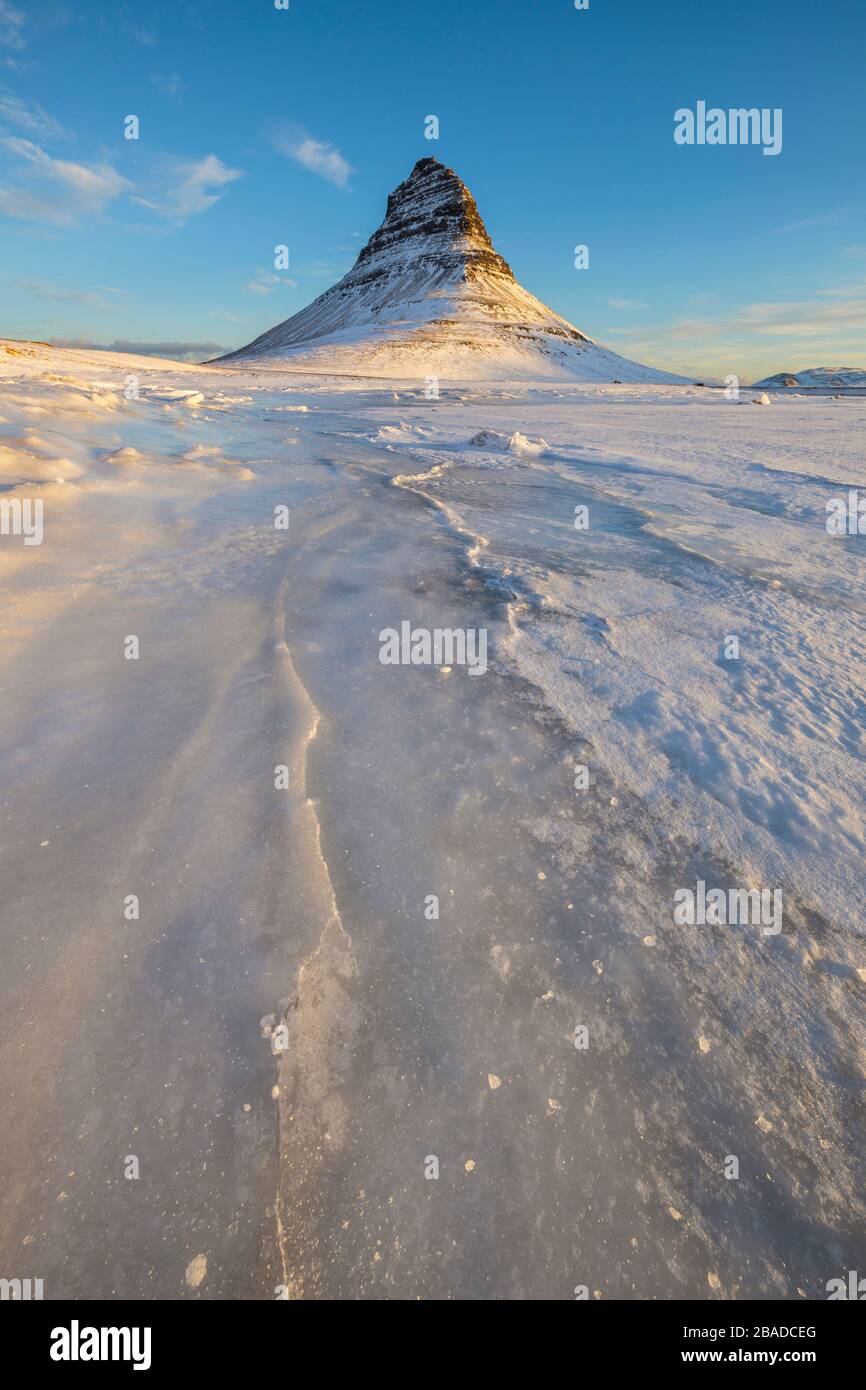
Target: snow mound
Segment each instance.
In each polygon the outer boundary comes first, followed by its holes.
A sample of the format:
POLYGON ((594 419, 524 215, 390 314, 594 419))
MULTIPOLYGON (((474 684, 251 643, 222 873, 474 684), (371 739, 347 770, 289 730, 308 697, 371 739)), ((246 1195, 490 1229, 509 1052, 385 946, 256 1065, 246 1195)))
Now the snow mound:
POLYGON ((182 405, 193 408, 204 404, 204 396, 200 391, 169 388, 149 389, 146 396, 148 400, 168 405, 182 405))
POLYGON ((549 446, 543 438, 536 440, 530 439, 519 432, 515 432, 508 439, 508 450, 523 457, 536 457, 546 452, 549 446))
POLYGON ((518 431, 508 435, 492 429, 481 429, 469 441, 471 445, 487 449, 513 453, 523 457, 537 457, 546 452, 549 446, 543 438, 532 440, 518 431))

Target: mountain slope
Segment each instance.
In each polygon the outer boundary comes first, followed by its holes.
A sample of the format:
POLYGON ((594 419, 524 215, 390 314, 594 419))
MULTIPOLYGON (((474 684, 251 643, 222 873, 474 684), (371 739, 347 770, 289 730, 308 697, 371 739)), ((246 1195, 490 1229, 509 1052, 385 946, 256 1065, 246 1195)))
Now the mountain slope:
POLYGON ((410 176, 389 195, 384 221, 362 250, 352 270, 310 305, 237 351, 220 358, 218 362, 387 376, 477 379, 529 378, 642 382, 675 382, 681 378, 633 363, 601 347, 521 287, 505 261, 495 250, 470 192, 454 172, 431 157, 418 161, 410 176))

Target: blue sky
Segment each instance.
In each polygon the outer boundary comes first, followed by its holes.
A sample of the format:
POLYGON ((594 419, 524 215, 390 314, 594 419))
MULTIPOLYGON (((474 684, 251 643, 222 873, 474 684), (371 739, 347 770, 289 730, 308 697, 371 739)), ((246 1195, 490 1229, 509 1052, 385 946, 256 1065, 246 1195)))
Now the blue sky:
POLYGON ((474 194, 495 243, 526 287, 592 336, 629 356, 687 374, 754 376, 815 365, 866 365, 866 101, 863 80, 866 20, 861 0, 696 4, 694 0, 594 0, 581 12, 568 0, 291 0, 287 11, 268 0, 74 0, 0 0, 0 333, 17 337, 153 345, 164 354, 196 357, 241 344, 297 310, 343 274, 383 215, 386 196, 421 156, 433 155, 455 168, 474 194), (766 157, 758 146, 679 146, 673 141, 674 112, 703 99, 711 106, 783 109, 783 152, 766 157), (290 247, 289 273, 272 269, 276 244, 290 247), (574 270, 576 244, 589 246, 589 270, 574 270), (127 115, 139 116, 140 139, 123 138, 127 115), (424 120, 436 114, 441 138, 424 139, 424 120))

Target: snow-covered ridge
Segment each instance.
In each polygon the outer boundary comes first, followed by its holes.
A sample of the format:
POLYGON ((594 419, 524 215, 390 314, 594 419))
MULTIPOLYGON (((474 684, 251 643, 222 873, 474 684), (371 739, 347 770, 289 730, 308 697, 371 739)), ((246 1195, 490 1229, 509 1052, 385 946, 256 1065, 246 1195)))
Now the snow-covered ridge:
POLYGON ((542 378, 568 380, 639 382, 678 382, 679 377, 633 363, 598 345, 524 289, 495 250, 471 194, 456 173, 433 158, 420 159, 410 175, 388 198, 385 218, 345 277, 305 308, 220 362, 268 366, 286 365, 318 371, 385 376, 457 378, 475 380, 542 378))
POLYGON ((819 389, 831 390, 862 389, 866 388, 866 369, 842 367, 837 368, 817 367, 792 373, 788 372, 780 372, 753 384, 755 388, 778 389, 819 389))

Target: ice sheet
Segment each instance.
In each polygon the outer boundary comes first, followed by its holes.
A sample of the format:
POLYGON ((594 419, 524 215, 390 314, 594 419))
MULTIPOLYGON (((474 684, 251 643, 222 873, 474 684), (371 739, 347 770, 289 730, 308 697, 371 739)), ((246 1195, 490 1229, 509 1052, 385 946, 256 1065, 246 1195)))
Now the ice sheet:
POLYGON ((225 371, 38 348, 0 358, 0 494, 44 501, 44 543, 0 539, 0 784, 3 953, 0 1152, 6 1201, 3 1266, 26 1255, 54 1297, 573 1297, 576 1285, 599 1297, 824 1297, 826 1281, 862 1264, 863 902, 863 538, 826 535, 825 499, 865 483, 862 458, 863 401, 784 400, 760 411, 699 389, 509 385, 448 390, 431 402, 417 386, 225 371), (697 883, 782 888, 785 926, 776 937, 749 926, 675 926, 674 894, 697 883), (381 664, 379 633, 406 620, 422 628, 487 627, 489 671, 381 664), (193 1290, 184 1272, 201 1255, 207 1272, 193 1290), (730 633, 741 639, 738 662, 721 655, 730 633), (124 919, 127 894, 140 897, 140 918, 124 919), (128 1155, 140 1159, 140 1181, 123 1177, 128 1155), (123 658, 128 635, 140 638, 139 660, 123 658), (575 530, 575 506, 589 507, 589 529, 575 530))

